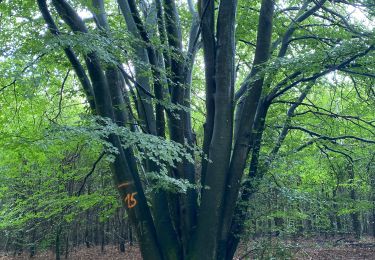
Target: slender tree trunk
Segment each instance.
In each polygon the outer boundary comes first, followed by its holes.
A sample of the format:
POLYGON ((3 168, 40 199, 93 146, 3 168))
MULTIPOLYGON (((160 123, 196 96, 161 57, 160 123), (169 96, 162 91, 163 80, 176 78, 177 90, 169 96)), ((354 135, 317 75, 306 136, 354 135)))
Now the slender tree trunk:
MULTIPOLYGON (((353 206, 357 200, 357 196, 354 184, 354 180, 355 176, 353 162, 349 162, 348 167, 348 173, 350 181, 351 186, 350 189, 350 197, 352 200, 353 206)), ((360 220, 360 214, 356 209, 355 212, 351 213, 352 224, 355 235, 355 236, 358 240, 361 236, 362 230, 362 226, 360 220)))
POLYGON ((55 258, 56 260, 60 260, 61 258, 61 250, 60 252, 61 246, 61 234, 62 228, 60 224, 57 228, 55 236, 55 258))
POLYGON ((65 239, 65 259, 68 259, 69 251, 69 232, 66 232, 65 239))
POLYGON ((131 226, 129 222, 128 223, 127 227, 128 229, 128 235, 129 245, 132 246, 133 246, 133 240, 134 242, 133 235, 133 231, 131 226))
POLYGON ((101 252, 104 253, 105 249, 105 222, 101 222, 100 225, 100 238, 101 252))

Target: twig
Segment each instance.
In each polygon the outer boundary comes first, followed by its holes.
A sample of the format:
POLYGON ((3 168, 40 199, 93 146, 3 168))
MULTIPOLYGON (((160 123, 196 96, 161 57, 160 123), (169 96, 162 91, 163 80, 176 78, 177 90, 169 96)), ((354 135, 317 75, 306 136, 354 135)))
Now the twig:
MULTIPOLYGON (((375 144, 375 140, 371 140, 358 137, 351 135, 345 135, 333 137, 322 135, 320 134, 304 128, 303 127, 295 126, 289 126, 288 128, 292 130, 299 130, 309 134, 309 135, 317 137, 320 139, 325 140, 334 141, 342 139, 352 139, 366 143, 375 144)), ((274 126, 277 128, 283 128, 280 126, 274 126)))
POLYGON ((86 175, 80 188, 77 194, 77 196, 80 196, 83 189, 86 183, 87 179, 91 176, 95 169, 98 163, 99 163, 106 153, 103 151, 99 156, 97 160, 94 163, 91 169, 87 175, 86 175))
POLYGON ((58 112, 56 116, 51 120, 54 121, 61 115, 62 109, 62 98, 65 85, 66 82, 68 78, 70 73, 70 69, 69 68, 64 78, 60 89, 60 93, 59 93, 60 95, 58 107, 58 112))
POLYGON ((38 56, 32 61, 24 67, 17 77, 14 78, 12 82, 0 88, 0 92, 4 90, 10 86, 15 84, 18 78, 16 78, 25 72, 25 71, 33 65, 34 65, 36 61, 37 61, 45 55, 47 54, 45 53, 43 53, 38 56))

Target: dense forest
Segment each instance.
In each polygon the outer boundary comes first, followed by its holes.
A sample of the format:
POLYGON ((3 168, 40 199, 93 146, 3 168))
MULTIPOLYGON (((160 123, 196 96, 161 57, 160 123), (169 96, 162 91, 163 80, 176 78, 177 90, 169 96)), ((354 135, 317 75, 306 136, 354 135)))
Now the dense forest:
POLYGON ((374 0, 110 0, 0 0, 0 259, 79 259, 212 260, 249 259, 320 259, 307 251, 296 250, 301 241, 324 242, 333 247, 341 243, 364 244, 375 255, 375 6, 374 0), (90 257, 74 258, 73 254, 82 250, 91 253, 90 257), (118 258, 111 258, 108 254, 118 252, 118 258))

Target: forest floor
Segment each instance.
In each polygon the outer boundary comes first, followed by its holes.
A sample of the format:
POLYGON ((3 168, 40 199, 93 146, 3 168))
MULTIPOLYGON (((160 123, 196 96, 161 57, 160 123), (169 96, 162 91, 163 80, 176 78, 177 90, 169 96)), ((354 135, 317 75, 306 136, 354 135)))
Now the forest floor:
MULTIPOLYGON (((142 260, 139 250, 137 246, 132 246, 126 245, 126 248, 125 252, 120 252, 119 247, 107 245, 102 253, 101 247, 97 246, 88 248, 84 246, 72 249, 69 253, 66 259, 63 251, 61 255, 61 259, 76 260, 142 260)), ((0 252, 0 260, 23 260, 27 259, 38 260, 52 260, 56 259, 54 253, 50 251, 39 253, 32 258, 29 257, 29 254, 23 254, 15 256, 12 254, 5 255, 0 252)))
MULTIPOLYGON (((350 238, 340 237, 328 239, 324 238, 285 240, 265 239, 250 241, 247 245, 242 245, 236 255, 235 260, 271 259, 312 260, 334 260, 338 259, 347 260, 357 260, 361 259, 375 260, 375 238, 364 238, 360 240, 355 240, 350 238)), ((104 252, 101 252, 100 246, 88 248, 82 247, 73 249, 69 254, 67 259, 72 260, 142 260, 137 246, 127 246, 125 253, 120 252, 117 246, 106 246, 104 252)), ((46 260, 54 260, 56 256, 51 252, 46 252, 38 254, 31 259, 28 254, 23 254, 15 256, 11 254, 0 253, 0 260, 21 260, 25 259, 46 260)), ((60 259, 66 259, 63 253, 60 259)))
POLYGON ((375 260, 375 239, 371 237, 365 237, 360 240, 357 240, 350 237, 340 237, 328 238, 316 237, 314 238, 300 238, 292 240, 282 240, 273 238, 271 239, 266 238, 258 240, 250 241, 247 245, 242 245, 239 249, 236 255, 236 260, 265 259, 278 259, 305 260, 360 260, 364 259, 369 260, 375 260))

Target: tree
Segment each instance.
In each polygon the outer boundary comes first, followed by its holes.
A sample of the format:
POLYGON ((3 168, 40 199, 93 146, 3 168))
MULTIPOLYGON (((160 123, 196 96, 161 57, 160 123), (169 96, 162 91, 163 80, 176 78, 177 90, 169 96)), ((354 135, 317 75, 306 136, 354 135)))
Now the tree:
MULTIPOLYGON (((171 0, 140 1, 120 0, 106 4, 101 0, 92 0, 83 3, 53 0, 50 6, 46 0, 38 0, 38 9, 48 27, 49 32, 44 43, 55 54, 62 48, 81 85, 97 124, 109 133, 102 137, 115 157, 111 166, 116 185, 138 238, 144 259, 232 259, 244 228, 243 219, 249 210, 241 202, 251 200, 257 189, 257 183, 269 169, 289 131, 295 128, 321 140, 355 139, 372 145, 375 141, 348 135, 339 137, 322 134, 291 124, 291 118, 313 88, 319 86, 317 82, 333 71, 352 76, 366 76, 366 80, 372 80, 374 40, 370 31, 348 22, 340 8, 353 5, 344 1, 305 1, 301 3, 290 1, 285 9, 280 2, 265 0, 250 4, 244 1, 230 0, 222 0, 217 4, 212 0, 199 0, 196 9, 193 1, 188 0, 189 29, 180 22, 180 17, 186 7, 171 0), (192 76, 196 57, 200 46, 203 50, 205 81, 205 119, 200 172, 196 173, 193 147, 196 143, 192 126, 191 107, 192 76), (289 102, 287 117, 275 144, 264 162, 260 160, 263 134, 266 128, 268 112, 278 102, 289 102), (151 150, 159 150, 158 145, 167 145, 169 140, 177 147, 183 147, 165 165, 151 156, 140 157, 139 146, 128 145, 124 128, 135 134, 140 133, 155 146, 151 150), (158 178, 185 181, 190 185, 185 192, 173 192, 159 188, 149 196, 145 192, 147 185, 157 185, 158 178), (237 73, 236 61, 247 63, 253 58, 249 72, 237 73), (128 35, 123 37, 122 21, 115 14, 117 7, 121 11, 128 35), (85 8, 89 8, 94 18, 85 20, 79 14, 85 8), (251 53, 240 56, 235 47, 242 44, 245 53, 252 47, 251 53), (244 17, 250 12, 257 18, 240 20, 237 16, 244 17), (143 171, 149 174, 149 184, 142 179, 143 171), (249 34, 238 32, 249 28, 253 30, 249 34), (328 23, 333 29, 323 29, 328 23), (123 44, 125 38, 129 43, 123 44)), ((363 1, 359 5, 369 11, 372 4, 363 1)), ((14 83, 4 85, 3 90, 10 86, 14 83)))

